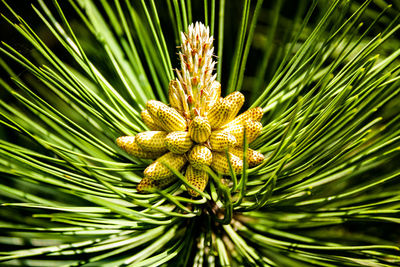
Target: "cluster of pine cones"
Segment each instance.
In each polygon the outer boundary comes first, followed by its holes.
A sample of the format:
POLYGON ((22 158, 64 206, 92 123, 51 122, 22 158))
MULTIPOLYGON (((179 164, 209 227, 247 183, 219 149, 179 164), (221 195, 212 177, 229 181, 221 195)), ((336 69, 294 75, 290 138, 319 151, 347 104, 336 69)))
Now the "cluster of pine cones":
MULTIPOLYGON (((181 71, 177 70, 178 78, 170 82, 169 91, 170 106, 155 100, 148 101, 145 110, 140 113, 143 121, 151 131, 142 132, 134 136, 122 136, 117 139, 117 145, 132 155, 137 157, 156 160, 144 170, 144 177, 136 188, 140 192, 145 192, 155 188, 163 188, 178 179, 170 169, 180 171, 184 169, 186 164, 185 176, 187 183, 203 192, 208 182, 208 174, 206 170, 208 166, 221 175, 230 175, 231 173, 226 152, 227 150, 233 171, 238 174, 243 170, 243 145, 245 133, 248 144, 253 141, 260 135, 262 129, 261 118, 264 112, 259 107, 250 109, 236 117, 244 102, 244 96, 239 92, 233 92, 224 98, 220 97, 221 87, 219 82, 215 80, 216 76, 211 74, 216 63, 213 59, 212 37, 209 36, 209 29, 200 23, 189 25, 188 33, 182 33, 182 46, 179 54, 181 61, 181 71)), ((249 167, 253 167, 261 163, 265 159, 262 154, 249 148, 246 155, 249 167)), ((194 197, 200 194, 187 186, 188 193, 194 197)))

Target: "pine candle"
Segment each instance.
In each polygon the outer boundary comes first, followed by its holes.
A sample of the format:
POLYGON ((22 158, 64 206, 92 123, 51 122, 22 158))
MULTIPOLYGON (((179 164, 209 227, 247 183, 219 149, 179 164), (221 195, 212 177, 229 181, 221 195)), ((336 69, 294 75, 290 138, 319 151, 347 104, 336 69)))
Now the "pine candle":
MULTIPOLYGON (((245 132, 248 143, 254 141, 260 134, 262 127, 260 121, 264 112, 259 107, 250 109, 237 116, 245 100, 243 94, 237 91, 230 94, 224 98, 221 97, 221 86, 213 72, 215 65, 213 50, 213 37, 209 35, 209 28, 198 22, 189 26, 187 33, 181 33, 182 44, 179 56, 181 63, 181 70, 176 70, 177 78, 171 81, 169 87, 169 98, 170 106, 155 100, 147 101, 146 110, 141 112, 142 120, 151 131, 142 132, 134 136, 122 136, 117 139, 117 145, 135 157, 157 159, 144 170, 144 177, 136 188, 140 192, 145 192, 155 188, 162 188, 174 182, 176 178, 170 168, 179 171, 185 170, 186 182, 203 192, 207 185, 209 176, 204 167, 208 166, 221 175, 231 175, 227 156, 225 151, 228 151, 229 158, 233 171, 237 174, 241 172, 243 167, 243 142, 245 132)), ((256 166, 264 160, 264 156, 260 153, 249 148, 247 152, 247 162, 250 167, 256 166)), ((187 188, 189 194, 195 197, 199 195, 196 191, 187 188)))

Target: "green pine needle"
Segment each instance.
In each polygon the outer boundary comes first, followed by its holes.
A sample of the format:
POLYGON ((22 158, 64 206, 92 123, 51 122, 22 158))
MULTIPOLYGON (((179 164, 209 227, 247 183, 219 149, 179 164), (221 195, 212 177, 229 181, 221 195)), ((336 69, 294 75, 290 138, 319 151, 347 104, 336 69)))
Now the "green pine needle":
POLYGON ((0 170, 2 174, 0 185, 0 263, 11 266, 325 266, 400 266, 400 166, 400 78, 399 3, 386 1, 213 1, 168 0, 164 1, 34 1, 28 9, 11 1, 3 0, 1 7, 2 42, 0 46, 2 76, 0 80, 0 170), (210 182, 204 193, 187 183, 183 175, 172 169, 179 179, 167 188, 142 195, 135 190, 149 161, 130 156, 114 143, 120 135, 133 135, 147 129, 139 116, 148 100, 157 99, 167 103, 168 87, 178 63, 176 46, 180 43, 180 33, 197 20, 210 26, 218 62, 216 72, 225 94, 238 90, 244 92, 249 107, 261 106, 264 111, 263 129, 259 138, 249 145, 245 138, 244 153, 250 147, 264 153, 266 160, 260 165, 251 169, 246 165, 240 175, 236 175, 231 165, 232 178, 218 176, 209 168, 210 182), (185 185, 199 193, 200 197, 192 198, 186 193, 185 185))

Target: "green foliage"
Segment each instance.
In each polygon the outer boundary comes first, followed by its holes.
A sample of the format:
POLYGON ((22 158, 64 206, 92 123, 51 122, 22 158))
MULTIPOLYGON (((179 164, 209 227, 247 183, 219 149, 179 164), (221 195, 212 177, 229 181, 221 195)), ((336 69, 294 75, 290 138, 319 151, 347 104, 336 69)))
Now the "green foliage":
POLYGON ((3 3, 3 23, 24 37, 24 46, 33 48, 28 54, 20 50, 13 40, 1 43, 1 68, 6 75, 1 79, 0 122, 0 170, 2 174, 0 185, 0 245, 0 260, 10 265, 35 266, 151 266, 165 265, 192 266, 394 266, 400 264, 399 232, 400 193, 400 107, 399 103, 400 79, 399 3, 389 7, 384 1, 276 1, 177 1, 102 1, 78 0, 48 2, 39 0, 25 14, 14 4, 3 3), (261 106, 265 111, 262 135, 249 146, 265 154, 266 160, 255 168, 244 168, 243 173, 230 179, 219 177, 209 169, 211 180, 199 199, 191 199, 185 190, 186 179, 176 171, 179 181, 164 190, 140 195, 135 188, 148 161, 129 156, 114 143, 120 135, 133 135, 146 129, 139 116, 147 100, 158 99, 166 102, 168 85, 177 64, 176 51, 181 32, 196 19, 208 24, 215 39, 215 48, 218 58, 218 78, 225 93, 240 89, 252 107, 261 106), (34 19, 42 23, 31 24, 34 19))

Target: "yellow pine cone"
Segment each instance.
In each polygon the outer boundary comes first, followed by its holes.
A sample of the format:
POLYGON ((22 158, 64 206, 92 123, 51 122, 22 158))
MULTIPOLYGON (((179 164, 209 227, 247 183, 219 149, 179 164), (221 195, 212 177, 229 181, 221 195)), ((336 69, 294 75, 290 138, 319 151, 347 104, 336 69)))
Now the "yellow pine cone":
POLYGON ((251 152, 248 158, 248 161, 249 167, 254 167, 260 164, 264 161, 265 158, 263 154, 255 150, 251 150, 251 152))
POLYGON ((261 107, 257 107, 248 110, 239 115, 234 119, 230 122, 226 124, 221 127, 222 129, 227 128, 231 126, 240 124, 244 124, 244 122, 248 120, 257 121, 259 122, 261 119, 263 115, 263 111, 261 107))
POLYGON ((172 152, 178 154, 182 154, 186 152, 192 147, 193 143, 188 132, 182 131, 176 131, 168 134, 165 138, 164 142, 167 149, 172 152))
POLYGON ((148 110, 144 110, 141 112, 141 116, 142 120, 149 129, 152 130, 156 131, 163 130, 163 128, 161 126, 157 124, 157 122, 153 119, 148 110))
MULTIPOLYGON (((229 164, 237 175, 243 170, 243 149, 244 133, 249 144, 260 135, 262 128, 260 121, 263 115, 263 110, 259 107, 248 110, 236 117, 244 102, 244 95, 239 92, 234 92, 222 99, 221 94, 221 84, 215 80, 217 75, 213 73, 216 63, 214 59, 213 37, 209 35, 209 28, 200 23, 189 25, 187 33, 181 33, 182 44, 179 54, 181 69, 176 71, 176 78, 169 82, 169 106, 159 101, 151 100, 146 103, 146 110, 141 112, 141 118, 151 131, 140 133, 136 137, 124 136, 117 139, 117 145, 136 157, 157 159, 144 170, 144 177, 137 187, 138 192, 164 187, 177 179, 169 168, 179 171, 184 167, 187 161, 191 162, 186 171, 187 182, 202 191, 205 189, 209 178, 204 166, 209 166, 222 175, 231 175, 229 164), (228 163, 227 152, 230 159, 228 163)), ((263 154, 248 148, 246 157, 250 167, 260 164, 265 159, 263 154)), ((194 190, 187 188, 190 195, 199 196, 194 190)))
MULTIPOLYGON (((247 160, 249 167, 254 167, 262 163, 264 159, 264 155, 261 153, 257 151, 250 148, 248 148, 247 151, 247 160)), ((236 147, 229 149, 229 153, 230 152, 241 159, 243 158, 243 147, 236 147)))
POLYGON ((207 116, 208 119, 213 130, 219 128, 219 126, 224 124, 228 122, 230 117, 231 109, 232 109, 231 104, 223 99, 220 99, 210 110, 207 116))
POLYGON ((143 150, 151 152, 161 152, 159 153, 165 152, 168 150, 164 143, 165 137, 166 137, 168 133, 164 131, 145 131, 147 132, 142 132, 136 135, 135 140, 135 141, 143 150))
POLYGON ((210 123, 210 124, 212 127, 213 130, 215 128, 214 125, 214 124, 218 122, 222 116, 228 117, 228 116, 224 110, 220 110, 223 108, 221 106, 225 103, 222 97, 220 97, 216 102, 210 109, 207 114, 207 118, 210 123))
POLYGON ((211 133, 211 126, 207 119, 207 118, 201 116, 197 116, 190 122, 188 130, 190 135, 190 136, 194 141, 198 143, 202 143, 206 141, 209 137, 211 133))
POLYGON ((257 121, 247 120, 244 125, 246 129, 246 133, 248 144, 249 144, 255 140, 260 134, 262 130, 263 127, 261 123, 257 121))
POLYGON ((173 172, 168 169, 167 165, 171 168, 175 169, 176 171, 180 171, 185 164, 187 160, 185 156, 180 154, 175 154, 171 152, 168 152, 159 158, 147 167, 144 171, 144 176, 154 180, 158 180, 168 178, 174 176, 173 172))
POLYGON ((237 141, 236 145, 241 146, 243 145, 244 141, 244 130, 246 127, 246 134, 248 145, 252 142, 258 137, 261 132, 262 128, 262 124, 259 122, 248 120, 242 124, 231 125, 230 127, 224 129, 223 131, 228 132, 233 135, 236 139, 237 141))
POLYGON ((236 143, 235 145, 242 146, 243 144, 244 126, 243 124, 237 124, 230 126, 230 127, 223 130, 220 132, 225 132, 229 133, 235 137, 236 143))
POLYGON ((214 131, 210 136, 209 142, 211 147, 213 151, 217 151, 221 152, 226 150, 227 148, 235 146, 237 144, 237 140, 236 139, 233 135, 226 131, 214 131))
POLYGON ((174 176, 163 179, 155 180, 148 177, 144 177, 136 187, 138 192, 143 193, 150 191, 153 189, 160 189, 170 184, 176 180, 176 177, 172 177, 174 176))
MULTIPOLYGON (((216 172, 221 174, 224 175, 229 175, 231 174, 227 157, 225 152, 213 152, 212 155, 212 161, 211 166, 216 172)), ((230 161, 232 166, 233 171, 237 174, 238 174, 242 171, 243 167, 243 160, 232 153, 229 152, 230 161)))
POLYGON ((161 126, 163 125, 160 122, 157 114, 160 107, 168 107, 168 106, 160 101, 154 100, 149 100, 146 104, 146 108, 153 119, 155 123, 156 123, 161 126))
MULTIPOLYGON (((202 170, 198 170, 189 165, 186 170, 186 172, 185 176, 188 183, 203 192, 208 182, 208 174, 206 171, 202 170)), ((199 196, 199 193, 188 187, 187 188, 188 193, 192 196, 195 197, 199 196)))
POLYGON ((164 129, 169 132, 178 131, 185 131, 187 127, 187 123, 184 117, 177 111, 173 108, 171 108, 167 106, 160 106, 157 112, 157 115, 159 120, 162 124, 164 129))
POLYGON ((197 145, 192 148, 188 155, 188 159, 190 164, 193 168, 198 169, 203 169, 205 165, 206 166, 210 166, 212 161, 212 153, 210 149, 203 145, 197 145))
POLYGON ((231 112, 229 117, 228 122, 235 118, 235 117, 238 113, 243 105, 245 100, 245 98, 243 94, 237 91, 226 96, 224 100, 229 103, 230 103, 231 108, 231 112))
POLYGON ((234 92, 224 98, 219 100, 210 110, 207 117, 213 129, 217 129, 221 126, 227 123, 234 118, 240 109, 244 102, 244 95, 239 92, 234 92))
POLYGON ((143 150, 135 141, 135 136, 122 136, 118 138, 117 138, 116 142, 118 146, 124 150, 129 154, 133 156, 145 159, 153 159, 157 158, 163 154, 164 153, 156 152, 151 152, 143 150))

